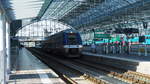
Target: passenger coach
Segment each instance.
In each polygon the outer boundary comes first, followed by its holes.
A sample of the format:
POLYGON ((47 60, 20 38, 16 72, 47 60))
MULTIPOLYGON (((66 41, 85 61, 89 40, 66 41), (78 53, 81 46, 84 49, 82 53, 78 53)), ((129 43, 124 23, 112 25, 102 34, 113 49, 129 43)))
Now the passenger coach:
POLYGON ((82 42, 79 32, 75 31, 77 30, 72 29, 69 29, 62 31, 51 36, 45 38, 47 39, 42 43, 42 48, 47 51, 51 53, 53 53, 62 55, 66 57, 80 57, 80 55, 83 45, 82 47, 82 42))

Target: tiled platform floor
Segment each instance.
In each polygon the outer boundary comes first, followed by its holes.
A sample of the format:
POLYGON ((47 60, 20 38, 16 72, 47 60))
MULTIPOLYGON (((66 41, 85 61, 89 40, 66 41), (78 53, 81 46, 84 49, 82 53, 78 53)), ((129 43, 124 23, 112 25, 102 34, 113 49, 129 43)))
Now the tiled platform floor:
POLYGON ((18 55, 16 60, 14 61, 17 61, 12 63, 15 63, 15 67, 13 67, 12 72, 10 75, 8 84, 65 84, 54 71, 44 64, 37 58, 31 54, 32 53, 27 50, 28 49, 23 48, 19 50, 19 55, 18 55))

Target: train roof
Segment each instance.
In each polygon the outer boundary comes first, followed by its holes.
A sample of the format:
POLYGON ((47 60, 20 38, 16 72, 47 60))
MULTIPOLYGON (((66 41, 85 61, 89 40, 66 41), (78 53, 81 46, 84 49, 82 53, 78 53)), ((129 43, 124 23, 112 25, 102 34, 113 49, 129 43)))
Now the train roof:
POLYGON ((78 31, 74 29, 67 29, 61 32, 69 33, 73 32, 74 33, 78 33, 78 31))
POLYGON ((68 29, 61 31, 50 36, 46 37, 45 36, 45 40, 46 40, 53 37, 62 33, 78 33, 78 31, 74 29, 68 29))

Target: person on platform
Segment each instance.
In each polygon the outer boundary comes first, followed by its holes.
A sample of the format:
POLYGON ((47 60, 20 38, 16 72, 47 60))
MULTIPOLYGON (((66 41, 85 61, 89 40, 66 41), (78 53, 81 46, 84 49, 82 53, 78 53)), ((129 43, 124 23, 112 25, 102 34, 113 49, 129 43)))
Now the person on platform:
POLYGON ((92 52, 95 53, 96 53, 96 46, 94 42, 91 46, 92 52))

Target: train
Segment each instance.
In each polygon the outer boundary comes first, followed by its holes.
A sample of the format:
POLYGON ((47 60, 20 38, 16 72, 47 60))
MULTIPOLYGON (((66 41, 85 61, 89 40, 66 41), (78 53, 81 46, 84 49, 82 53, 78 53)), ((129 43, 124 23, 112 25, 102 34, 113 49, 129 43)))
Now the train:
POLYGON ((81 36, 80 35, 78 31, 74 29, 68 29, 64 30, 53 35, 46 37, 44 42, 42 42, 42 49, 50 53, 57 54, 59 54, 61 56, 71 58, 80 57, 81 52, 83 47, 82 42, 81 36))

